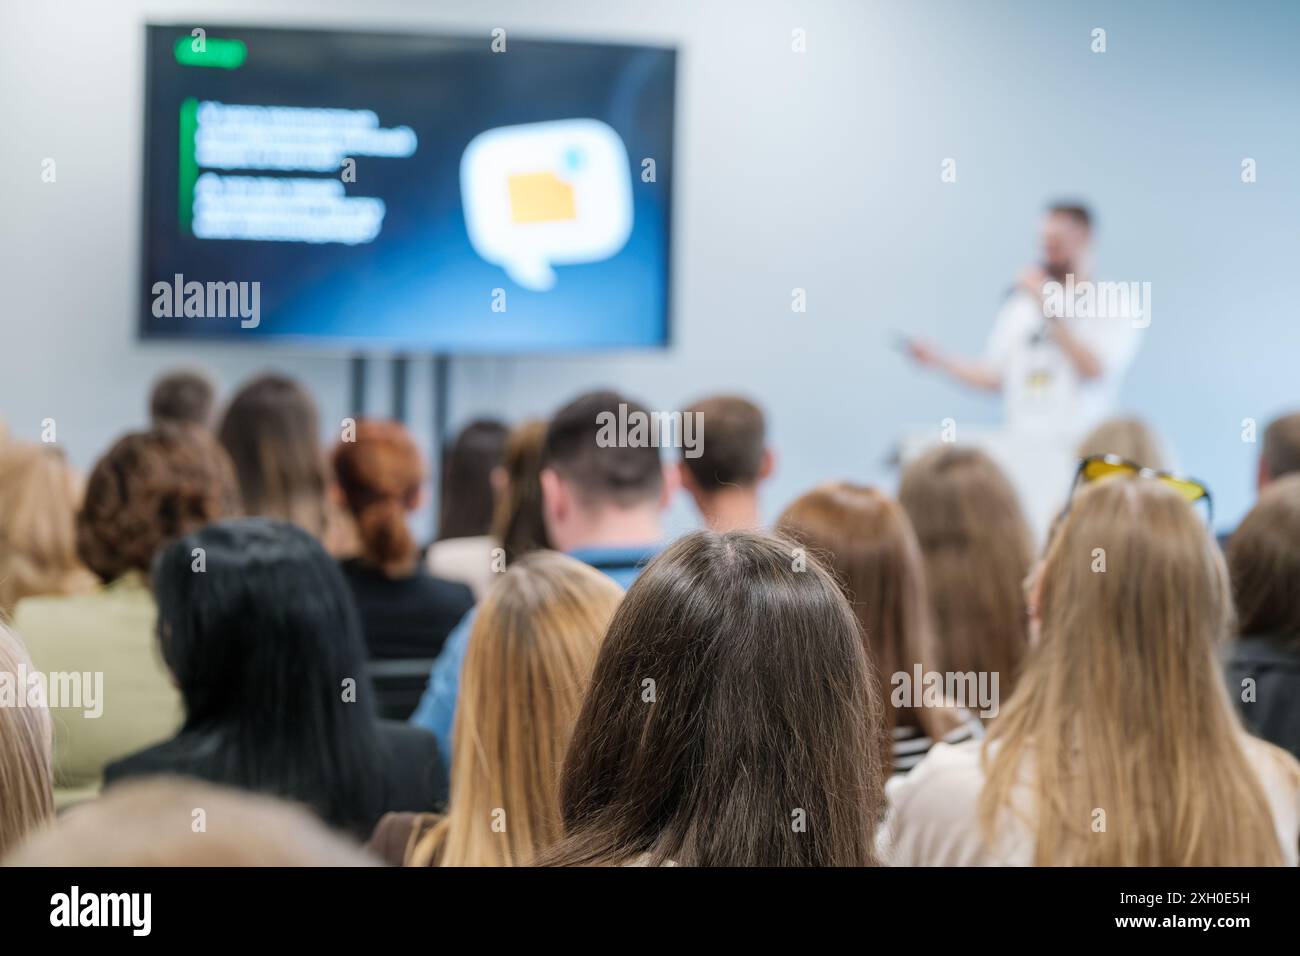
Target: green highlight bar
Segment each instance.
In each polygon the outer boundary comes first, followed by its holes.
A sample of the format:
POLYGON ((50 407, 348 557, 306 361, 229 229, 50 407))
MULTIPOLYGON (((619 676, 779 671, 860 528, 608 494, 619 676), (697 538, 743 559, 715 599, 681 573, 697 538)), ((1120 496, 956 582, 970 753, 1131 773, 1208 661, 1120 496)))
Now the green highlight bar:
POLYGON ((177 40, 174 46, 175 59, 180 65, 232 69, 240 67, 246 61, 247 51, 245 43, 239 39, 208 38, 202 39, 190 36, 183 36, 177 40), (202 46, 201 50, 195 46, 202 46))
POLYGON ((178 203, 179 225, 182 232, 189 235, 192 231, 193 201, 194 189, 198 174, 198 167, 195 154, 198 100, 192 97, 182 101, 179 116, 179 157, 178 176, 179 192, 178 203))

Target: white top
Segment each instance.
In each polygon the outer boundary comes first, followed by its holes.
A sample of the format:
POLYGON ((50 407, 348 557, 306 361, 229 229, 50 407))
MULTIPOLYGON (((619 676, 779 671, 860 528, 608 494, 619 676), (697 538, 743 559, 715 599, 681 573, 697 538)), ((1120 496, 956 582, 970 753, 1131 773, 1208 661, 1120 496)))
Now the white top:
MULTIPOLYGON (((892 772, 896 774, 906 773, 919 764, 934 743, 919 726, 900 727, 896 725, 892 731, 892 749, 893 763, 892 772)), ((984 728, 978 717, 963 708, 961 708, 962 723, 942 737, 941 742, 955 744, 974 739, 984 738, 984 728)))
POLYGON ((481 601, 494 577, 492 551, 499 546, 490 536, 475 536, 473 537, 442 539, 431 544, 426 554, 426 566, 430 573, 436 577, 464 583, 470 587, 476 601, 481 601))
POLYGON ((1122 379, 1140 344, 1140 321, 1123 314, 1104 317, 1064 317, 1060 319, 1081 343, 1096 355, 1103 368, 1100 378, 1082 381, 1070 358, 1047 329, 1043 303, 1020 289, 1008 298, 997 315, 985 352, 985 363, 1001 374, 1005 413, 1009 429, 1077 439, 1113 412, 1122 379))
MULTIPOLYGON (((900 866, 1032 866, 1035 846, 1032 832, 1021 817, 1031 819, 1029 790, 1025 784, 1011 794, 1017 813, 1007 812, 1000 818, 996 846, 984 843, 976 806, 985 781, 980 762, 981 740, 954 745, 938 743, 909 774, 891 777, 886 788, 891 807, 878 839, 883 861, 900 866)), ((1300 838, 1300 766, 1285 752, 1246 735, 1242 736, 1247 759, 1257 772, 1272 814, 1285 865, 1297 866, 1300 838)))

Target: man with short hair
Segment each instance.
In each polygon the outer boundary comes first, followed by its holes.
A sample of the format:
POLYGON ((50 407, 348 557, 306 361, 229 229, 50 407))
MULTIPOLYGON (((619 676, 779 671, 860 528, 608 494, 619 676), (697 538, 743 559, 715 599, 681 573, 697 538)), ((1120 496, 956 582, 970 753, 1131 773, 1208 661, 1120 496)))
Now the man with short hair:
POLYGON ((908 338, 904 344, 914 362, 935 368, 969 387, 1002 393, 1007 423, 1014 431, 1074 435, 1081 435, 1111 414, 1121 381, 1140 344, 1139 326, 1134 323, 1140 313, 1149 322, 1149 304, 1131 301, 1127 292, 1116 307, 1122 314, 1110 315, 1109 298, 1104 305, 1093 295, 1093 314, 1075 315, 1073 302, 1063 314, 1048 306, 1047 283, 1056 283, 1055 289, 1097 289, 1092 273, 1093 220, 1085 205, 1060 201, 1048 207, 1042 221, 1040 262, 1022 270, 998 313, 983 357, 964 358, 919 338, 908 338))
MULTIPOLYGON (((1256 486, 1257 496, 1274 482, 1288 475, 1300 473, 1300 412, 1293 412, 1278 417, 1269 423, 1264 432, 1261 451, 1257 465, 1256 486)), ((1220 547, 1226 553, 1233 531, 1228 531, 1215 535, 1220 547)))
POLYGON ((558 411, 550 423, 543 446, 541 480, 544 519, 549 540, 559 549, 607 572, 625 587, 632 582, 641 564, 659 550, 663 535, 661 517, 676 487, 675 471, 664 469, 658 448, 649 444, 623 445, 599 442, 602 420, 619 416, 621 405, 627 417, 650 417, 644 408, 612 391, 597 391, 580 396, 558 411))
MULTIPOLYGON (((559 410, 549 424, 543 446, 541 479, 544 519, 549 540, 557 549, 602 571, 626 588, 663 546, 662 514, 676 488, 676 471, 663 468, 657 447, 649 444, 607 444, 598 440, 603 419, 623 413, 648 415, 640 405, 610 390, 585 393, 559 410)), ((449 636, 432 668, 429 683, 410 721, 435 733, 443 761, 450 767, 452 729, 460 677, 475 613, 472 608, 449 636)))
POLYGON ((1262 449, 1258 465, 1257 490, 1261 491, 1271 483, 1287 474, 1300 473, 1300 412, 1293 412, 1274 419, 1265 430, 1262 449))
POLYGON ((700 400, 686 410, 685 416, 697 416, 703 428, 697 429, 702 436, 698 457, 684 456, 678 467, 682 485, 691 496, 708 527, 719 534, 734 530, 753 530, 760 527, 758 487, 773 471, 773 454, 766 444, 766 428, 762 410, 751 401, 735 395, 719 395, 700 400))
POLYGON ((215 389, 210 379, 204 374, 195 370, 182 369, 171 372, 158 379, 152 389, 150 400, 150 413, 153 426, 166 422, 187 425, 196 425, 206 428, 210 426, 215 397, 215 389))

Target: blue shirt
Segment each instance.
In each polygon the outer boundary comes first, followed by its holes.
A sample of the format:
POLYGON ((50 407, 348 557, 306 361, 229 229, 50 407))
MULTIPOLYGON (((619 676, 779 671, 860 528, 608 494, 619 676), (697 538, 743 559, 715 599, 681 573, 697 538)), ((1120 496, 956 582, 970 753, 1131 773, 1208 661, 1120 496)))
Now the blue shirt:
MULTIPOLYGON (((410 718, 410 723, 431 731, 437 738, 441 757, 450 768, 451 758, 451 736, 461 673, 475 616, 475 608, 470 608, 448 637, 432 668, 428 684, 417 707, 410 718)), ((601 571, 625 588, 633 582, 645 565, 660 552, 662 545, 612 548, 584 548, 569 552, 570 556, 601 571)))

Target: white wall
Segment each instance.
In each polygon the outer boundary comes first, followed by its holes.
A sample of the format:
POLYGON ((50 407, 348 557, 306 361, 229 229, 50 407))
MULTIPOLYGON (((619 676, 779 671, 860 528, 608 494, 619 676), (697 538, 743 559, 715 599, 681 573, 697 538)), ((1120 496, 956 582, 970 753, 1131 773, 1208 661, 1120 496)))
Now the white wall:
MULTIPOLYGON (((1044 200, 1061 195, 1089 197, 1100 214, 1100 265, 1107 278, 1153 282, 1154 322, 1125 390, 1125 401, 1165 431, 1185 467, 1213 483, 1227 525, 1248 505, 1255 447, 1241 443, 1239 422, 1295 404, 1300 332, 1291 300, 1300 206, 1293 173, 1300 155, 1300 67, 1292 49, 1300 8, 1283 0, 1238 7, 1197 3, 1001 3, 729 0, 549 0, 545 2, 297 2, 8 2, 4 6, 0 96, 0 415, 20 437, 36 438, 42 418, 53 417, 74 461, 87 466, 117 432, 142 422, 147 384, 162 368, 189 361, 211 368, 224 387, 272 365, 298 375, 317 393, 326 423, 345 415, 349 377, 344 359, 236 345, 141 345, 134 340, 134 290, 138 264, 144 23, 150 21, 483 31, 499 25, 519 34, 672 42, 680 46, 674 266, 675 347, 670 352, 559 358, 462 360, 455 363, 452 416, 543 414, 585 386, 611 383, 663 410, 718 388, 747 390, 768 405, 781 466, 766 506, 771 514, 802 489, 831 476, 890 481, 883 462, 901 425, 952 417, 972 423, 996 420, 998 405, 916 373, 889 347, 891 328, 913 329, 977 350, 1002 290, 1032 254, 1035 217, 1044 200), (1244 187, 1237 171, 1242 156, 1257 158, 1260 182, 1244 187), (1108 29, 1108 53, 1091 54, 1087 38, 1094 25, 1108 29), (957 158, 958 183, 940 184, 939 163, 957 158), (791 288, 807 289, 808 313, 791 313, 791 288), (57 183, 41 183, 41 160, 57 159, 57 183), (808 52, 789 49, 794 27, 807 29, 808 52)), ((431 401, 427 367, 413 368, 414 428, 427 434, 431 401)), ((375 370, 371 402, 387 407, 383 368, 375 370)))

